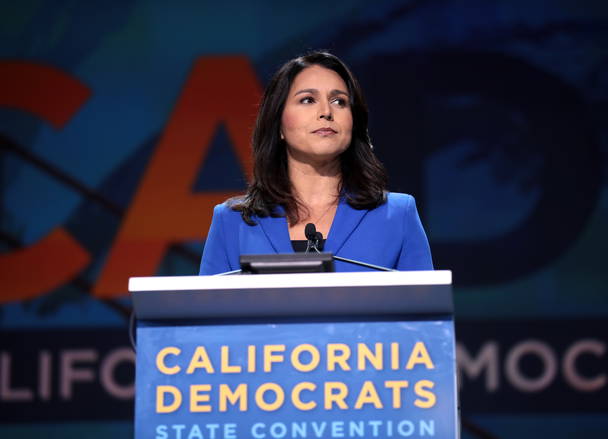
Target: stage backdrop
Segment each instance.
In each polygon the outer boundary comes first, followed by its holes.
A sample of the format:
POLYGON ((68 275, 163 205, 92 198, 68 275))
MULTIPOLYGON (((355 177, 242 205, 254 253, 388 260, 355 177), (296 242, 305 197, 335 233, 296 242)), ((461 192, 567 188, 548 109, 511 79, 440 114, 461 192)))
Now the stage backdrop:
POLYGON ((133 433, 134 356, 127 340, 128 276, 196 274, 214 204, 243 190, 250 170, 249 137, 261 91, 279 64, 311 48, 327 48, 343 58, 360 78, 372 113, 370 131, 375 150, 390 171, 390 189, 414 194, 431 243, 436 268, 454 270, 463 429, 465 438, 583 437, 604 438, 608 429, 608 308, 606 254, 608 247, 608 192, 606 188, 608 133, 608 11, 604 1, 503 0, 299 2, 111 1, 4 1, 0 7, 0 211, 0 437, 129 438, 133 433))

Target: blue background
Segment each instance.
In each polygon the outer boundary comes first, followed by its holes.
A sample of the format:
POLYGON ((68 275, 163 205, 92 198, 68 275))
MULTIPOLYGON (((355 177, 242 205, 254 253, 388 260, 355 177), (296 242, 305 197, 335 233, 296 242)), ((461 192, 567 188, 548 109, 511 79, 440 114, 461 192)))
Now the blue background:
MULTIPOLYGON (((104 1, 32 0, 0 4, 0 61, 28 61, 58 68, 89 87, 90 98, 60 131, 25 111, 0 108, 1 250, 6 254, 36 243, 57 226, 64 226, 93 257, 77 278, 34 299, 4 303, 0 309, 0 351, 11 353, 15 386, 35 385, 37 352, 47 348, 56 353, 70 347, 89 347, 102 352, 126 344, 128 297, 102 301, 90 295, 118 229, 196 59, 213 55, 240 55, 249 60, 262 86, 281 63, 311 48, 327 48, 345 60, 360 79, 370 106, 370 133, 377 153, 390 171, 390 189, 414 194, 430 242, 436 268, 454 269, 457 339, 473 355, 489 340, 499 342, 500 388, 493 393, 483 386, 483 376, 462 379, 463 437, 521 438, 526 437, 605 437, 608 428, 607 385, 592 393, 575 391, 558 375, 547 389, 531 394, 514 390, 502 372, 505 357, 521 340, 538 339, 552 348, 558 361, 575 340, 593 339, 607 345, 608 285, 605 253, 608 246, 608 194, 606 187, 608 136, 608 8, 605 1, 558 0, 447 0, 307 2, 104 1)), ((4 437, 132 437, 132 402, 107 400, 96 387, 82 387, 68 407, 59 400, 21 405, 0 400, 0 434, 4 437)), ((224 127, 219 125, 192 191, 200 193, 244 189, 243 175, 224 127)), ((168 250, 156 274, 196 274, 206 231, 201 226, 200 238, 168 250)), ((580 370, 589 377, 608 373, 608 354, 581 357, 580 370)), ((543 373, 537 358, 530 358, 523 367, 531 378, 543 373)), ((11 288, 0 278, 0 289, 11 288)))

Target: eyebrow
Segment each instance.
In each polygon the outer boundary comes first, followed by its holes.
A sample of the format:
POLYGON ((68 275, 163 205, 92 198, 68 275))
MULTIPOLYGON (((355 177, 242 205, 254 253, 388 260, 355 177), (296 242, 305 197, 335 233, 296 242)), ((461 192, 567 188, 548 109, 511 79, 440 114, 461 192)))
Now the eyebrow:
MULTIPOLYGON (((317 89, 313 89, 309 88, 310 89, 304 89, 300 90, 294 94, 294 96, 305 93, 317 94, 319 93, 317 89)), ((341 95, 349 96, 347 92, 337 89, 335 89, 330 92, 330 96, 341 95)))

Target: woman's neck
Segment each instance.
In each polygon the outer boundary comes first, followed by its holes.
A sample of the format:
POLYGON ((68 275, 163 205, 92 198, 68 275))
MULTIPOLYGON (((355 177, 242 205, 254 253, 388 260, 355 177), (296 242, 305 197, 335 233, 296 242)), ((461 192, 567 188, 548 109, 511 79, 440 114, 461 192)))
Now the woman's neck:
POLYGON ((290 181, 294 190, 294 194, 299 202, 303 204, 305 208, 311 209, 321 208, 331 203, 335 203, 338 197, 341 178, 340 168, 338 159, 332 162, 319 164, 305 163, 293 160, 289 160, 288 165, 290 181))

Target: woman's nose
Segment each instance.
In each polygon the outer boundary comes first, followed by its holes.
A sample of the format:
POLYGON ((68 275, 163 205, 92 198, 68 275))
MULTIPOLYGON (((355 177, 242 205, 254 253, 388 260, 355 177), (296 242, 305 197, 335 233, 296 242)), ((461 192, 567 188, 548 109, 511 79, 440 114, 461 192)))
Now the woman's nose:
POLYGON ((333 119, 333 114, 332 116, 331 106, 328 104, 321 104, 321 106, 319 110, 319 119, 324 119, 330 121, 334 120, 333 119))

